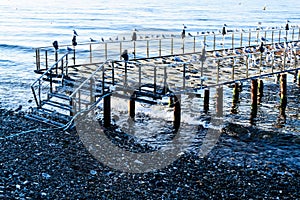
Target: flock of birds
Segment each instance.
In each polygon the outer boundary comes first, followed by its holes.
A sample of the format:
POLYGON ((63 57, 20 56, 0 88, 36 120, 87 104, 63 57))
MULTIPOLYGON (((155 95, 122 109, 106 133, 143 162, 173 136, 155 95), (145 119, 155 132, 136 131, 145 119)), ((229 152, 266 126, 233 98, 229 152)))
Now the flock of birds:
MULTIPOLYGON (((224 49, 220 51, 213 51, 212 56, 216 58, 220 58, 229 56, 248 55, 250 61, 252 61, 250 65, 255 65, 258 59, 254 56, 260 53, 266 58, 266 62, 271 62, 275 59, 275 55, 285 56, 285 58, 288 62, 296 59, 300 60, 299 56, 300 42, 288 42, 287 37, 283 37, 286 41, 283 43, 276 43, 272 45, 266 45, 267 39, 261 36, 260 40, 260 44, 256 46, 239 48, 237 49, 231 49, 231 50, 223 48, 224 49)), ((230 32, 236 32, 240 31, 245 32, 244 28, 239 30, 238 29, 234 30, 227 29, 227 25, 225 23, 222 28, 218 32, 218 34, 222 34, 224 39, 226 34, 230 32)), ((73 29, 73 33, 72 44, 73 48, 67 47, 67 51, 73 51, 77 43, 76 38, 79 34, 73 29)), ((190 33, 186 33, 187 26, 183 23, 183 28, 180 36, 183 40, 187 37, 195 37, 190 33)), ((138 40, 137 29, 134 29, 131 36, 131 41, 135 41, 138 40)), ((287 31, 290 29, 289 20, 287 20, 285 26, 280 28, 287 31)), ((124 60, 128 60, 128 53, 126 49, 121 56, 124 60)), ((166 35, 162 34, 163 35, 156 35, 156 37, 152 34, 152 38, 166 38, 166 35)), ((202 45, 202 53, 204 56, 206 52, 205 47, 207 46, 204 42, 202 45)), ((215 32, 197 32, 197 35, 204 34, 215 34, 215 32)), ((255 30, 267 30, 262 27, 260 22, 255 30)), ((58 42, 54 40, 53 45, 56 51, 58 48, 58 42)), ((151 37, 146 35, 144 36, 140 35, 139 39, 147 39, 151 37)), ((100 42, 100 41, 90 38, 90 42, 100 42)), ((170 37, 178 37, 178 36, 170 34, 170 37)), ((115 42, 119 40, 118 35, 115 39, 115 42)), ((101 41, 106 42, 102 36, 101 41)), ((111 37, 108 41, 114 41, 111 37)), ((271 27, 271 29, 275 29, 278 27, 271 27)), ((126 40, 125 36, 121 39, 126 40)), ((224 48, 224 40, 223 42, 223 46, 224 48)))
MULTIPOLYGON (((238 32, 242 32, 262 30, 271 30, 282 29, 289 30, 289 20, 287 20, 285 26, 277 27, 267 27, 265 28, 261 26, 263 24, 260 22, 258 22, 258 26, 253 30, 253 29, 246 30, 242 28, 240 29, 227 29, 227 25, 225 23, 223 26, 221 30, 215 31, 205 31, 199 32, 199 31, 193 34, 189 32, 187 34, 187 26, 183 23, 183 28, 180 36, 183 40, 187 37, 194 37, 202 35, 218 34, 222 34, 224 36, 228 33, 238 32)), ((129 39, 124 36, 119 38, 119 35, 114 38, 110 37, 105 39, 103 36, 99 41, 90 37, 89 40, 91 42, 116 42, 121 40, 125 41, 129 40, 133 41, 147 39, 163 39, 173 37, 178 37, 178 35, 174 34, 168 34, 170 35, 162 34, 157 34, 141 35, 143 34, 138 35, 137 32, 140 32, 136 29, 133 29, 131 37, 129 39)), ((73 29, 74 35, 74 36, 78 36, 77 32, 73 29)), ((298 26, 294 26, 292 27, 296 27, 298 26)))

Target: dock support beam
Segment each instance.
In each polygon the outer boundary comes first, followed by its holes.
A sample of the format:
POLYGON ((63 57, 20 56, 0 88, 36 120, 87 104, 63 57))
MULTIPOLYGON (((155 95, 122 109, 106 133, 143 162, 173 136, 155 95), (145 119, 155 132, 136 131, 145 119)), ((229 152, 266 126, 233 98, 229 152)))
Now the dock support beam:
POLYGON ((133 98, 130 98, 129 103, 129 108, 128 106, 129 111, 128 109, 129 115, 133 120, 135 116, 135 102, 133 98))
POLYGON ((108 96, 104 97, 104 107, 103 105, 104 111, 104 127, 110 127, 111 117, 111 95, 106 95, 108 96))
POLYGON ((285 111, 287 103, 287 74, 281 74, 280 79, 280 115, 285 116, 285 111))
POLYGON ((181 116, 181 111, 180 102, 180 98, 179 98, 176 96, 174 96, 174 117, 173 126, 176 132, 177 130, 178 132, 179 126, 180 128, 181 116))
POLYGON ((234 84, 233 93, 233 97, 232 106, 231 113, 236 114, 237 112, 237 108, 238 108, 237 104, 239 101, 239 92, 240 92, 239 88, 239 84, 237 82, 234 84))
POLYGON ((210 92, 208 88, 205 88, 204 93, 204 112, 207 113, 209 109, 209 96, 210 92))
POLYGON ((216 105, 216 116, 218 117, 222 117, 223 115, 223 87, 218 87, 216 93, 217 97, 216 95, 217 98, 216 105))
POLYGON ((255 117, 256 119, 257 113, 257 101, 258 103, 257 99, 258 95, 257 96, 258 88, 258 84, 257 79, 252 79, 251 82, 251 115, 250 120, 252 125, 255 117))
POLYGON ((258 83, 258 104, 260 104, 263 96, 263 89, 264 87, 263 80, 260 79, 258 83))

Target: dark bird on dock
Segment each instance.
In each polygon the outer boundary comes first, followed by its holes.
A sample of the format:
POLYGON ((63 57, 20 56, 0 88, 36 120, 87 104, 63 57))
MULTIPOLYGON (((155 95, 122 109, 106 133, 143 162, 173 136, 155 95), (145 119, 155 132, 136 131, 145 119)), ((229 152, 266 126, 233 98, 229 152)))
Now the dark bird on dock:
POLYGON ((73 49, 71 47, 67 47, 68 52, 69 51, 73 51, 73 49))
POLYGON ((90 38, 90 41, 93 42, 98 42, 92 38, 90 38))
POLYGON ((289 22, 291 21, 287 20, 286 23, 285 30, 289 30, 289 22))
POLYGON ((263 53, 265 49, 264 46, 263 42, 261 42, 259 49, 260 52, 263 53))
POLYGON ((56 41, 54 41, 53 44, 54 49, 57 50, 58 50, 58 42, 56 41))
POLYGON ((73 30, 73 32, 74 36, 78 36, 77 32, 75 31, 77 30, 73 30))
POLYGON ((187 34, 191 37, 192 37, 194 36, 190 33, 187 34))
POLYGON ((77 45, 76 36, 74 34, 72 41, 72 45, 75 46, 77 45))
POLYGON ((18 105, 20 106, 16 109, 15 108, 15 112, 17 112, 21 111, 22 107, 22 105, 18 105))
POLYGON ((264 37, 261 37, 260 40, 263 42, 269 41, 264 37))
POLYGON ((128 51, 126 50, 124 50, 122 54, 121 55, 121 56, 124 60, 125 61, 127 62, 129 59, 128 51))
POLYGON ((101 41, 104 42, 104 38, 102 36, 101 41))
POLYGON ((224 23, 222 30, 222 34, 223 36, 227 33, 226 29, 227 25, 225 24, 224 23))
POLYGON ((135 29, 134 28, 132 35, 132 41, 136 41, 137 39, 137 32, 136 34, 137 30, 135 29))
POLYGON ((183 24, 183 29, 186 29, 187 27, 187 26, 183 24))
POLYGON ((185 34, 185 29, 183 29, 181 34, 181 38, 184 39, 186 35, 185 34))

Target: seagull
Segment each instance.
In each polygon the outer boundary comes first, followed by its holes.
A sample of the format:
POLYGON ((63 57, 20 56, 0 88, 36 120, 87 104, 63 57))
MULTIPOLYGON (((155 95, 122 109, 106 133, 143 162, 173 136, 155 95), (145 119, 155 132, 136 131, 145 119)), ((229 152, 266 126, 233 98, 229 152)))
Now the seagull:
POLYGON ((137 30, 135 29, 134 28, 132 35, 132 41, 136 41, 137 39, 137 33, 136 35, 137 30))
POLYGON ((214 58, 215 57, 222 57, 222 56, 219 52, 215 51, 213 53, 214 58))
POLYGON ((55 50, 58 50, 58 42, 56 41, 53 42, 53 48, 54 46, 55 50))
POLYGON ((181 36, 182 39, 186 38, 185 37, 185 27, 182 31, 181 36))
POLYGON ((287 24, 291 21, 287 20, 286 23, 285 30, 289 30, 289 24, 287 24))
POLYGON ((122 54, 121 55, 121 56, 124 60, 126 63, 129 59, 128 52, 128 50, 124 50, 122 54))
POLYGON ((73 32, 74 36, 78 36, 77 32, 75 31, 77 30, 73 30, 73 32))
POLYGON ((259 48, 259 50, 262 54, 263 53, 265 49, 264 50, 263 42, 261 42, 261 44, 259 48))
POLYGON ((222 35, 224 36, 227 32, 225 27, 227 26, 225 23, 222 29, 222 35))
POLYGON ((76 35, 74 35, 72 41, 72 45, 75 46, 77 45, 76 39, 76 35))
POLYGON ((269 41, 264 37, 261 37, 260 40, 263 42, 269 41))
POLYGON ((104 38, 102 36, 101 41, 104 42, 104 38))
POLYGON ((90 41, 93 42, 98 42, 92 38, 90 38, 90 41))

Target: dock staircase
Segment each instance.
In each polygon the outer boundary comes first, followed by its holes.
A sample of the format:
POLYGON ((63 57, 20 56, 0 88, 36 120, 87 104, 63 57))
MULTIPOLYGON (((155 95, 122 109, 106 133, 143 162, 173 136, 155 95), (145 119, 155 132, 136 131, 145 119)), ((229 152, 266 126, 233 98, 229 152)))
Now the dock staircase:
POLYGON ((48 69, 34 71, 42 75, 30 86, 37 106, 31 109, 31 110, 26 116, 27 118, 44 123, 60 127, 65 127, 72 124, 69 124, 76 113, 88 108, 95 103, 96 99, 98 99, 109 92, 109 88, 113 83, 111 73, 112 69, 108 63, 110 62, 76 65, 69 66, 68 61, 68 52, 63 56, 48 69), (97 75, 98 79, 92 79, 89 77, 97 75))

